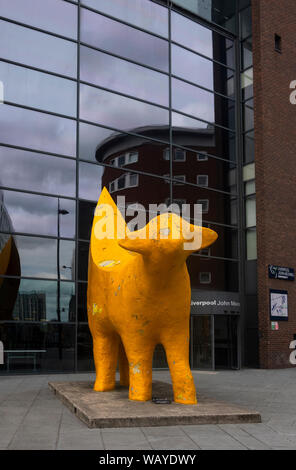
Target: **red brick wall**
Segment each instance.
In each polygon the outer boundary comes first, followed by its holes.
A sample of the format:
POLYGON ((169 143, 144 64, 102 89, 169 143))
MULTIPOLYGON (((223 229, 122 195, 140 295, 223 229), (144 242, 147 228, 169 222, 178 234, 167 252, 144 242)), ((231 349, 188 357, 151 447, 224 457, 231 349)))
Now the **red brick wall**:
POLYGON ((296 331, 296 283, 268 279, 268 264, 283 266, 296 267, 296 124, 296 106, 291 105, 289 99, 290 91, 289 86, 291 81, 296 79, 296 0, 252 0, 253 13, 254 85, 255 107, 255 158, 256 166, 258 269, 258 288, 260 344, 260 367, 265 368, 279 368, 290 367, 289 357, 291 352, 289 346, 296 331), (271 324, 269 316, 269 288, 288 290, 289 322, 279 322, 280 327, 279 331, 271 331, 271 324), (282 36, 282 54, 274 50, 274 33, 282 36))

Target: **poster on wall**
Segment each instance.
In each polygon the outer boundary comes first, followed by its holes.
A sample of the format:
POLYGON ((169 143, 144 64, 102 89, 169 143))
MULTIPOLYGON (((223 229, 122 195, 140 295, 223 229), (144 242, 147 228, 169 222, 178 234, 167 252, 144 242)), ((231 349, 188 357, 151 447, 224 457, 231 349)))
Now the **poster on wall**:
POLYGON ((275 290, 271 289, 270 292, 270 315, 271 321, 287 321, 288 319, 288 293, 287 291, 279 290, 275 290))

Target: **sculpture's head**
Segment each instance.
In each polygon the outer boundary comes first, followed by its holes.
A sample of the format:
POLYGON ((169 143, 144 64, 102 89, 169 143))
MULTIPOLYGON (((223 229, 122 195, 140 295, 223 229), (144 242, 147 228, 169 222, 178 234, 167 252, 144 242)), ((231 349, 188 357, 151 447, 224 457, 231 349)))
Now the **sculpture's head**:
POLYGON ((118 244, 123 248, 131 251, 139 253, 156 261, 169 257, 179 258, 184 260, 192 253, 208 247, 214 243, 218 237, 217 233, 210 229, 191 224, 178 215, 173 213, 164 213, 154 218, 144 227, 140 230, 128 233, 124 240, 118 240, 118 244))

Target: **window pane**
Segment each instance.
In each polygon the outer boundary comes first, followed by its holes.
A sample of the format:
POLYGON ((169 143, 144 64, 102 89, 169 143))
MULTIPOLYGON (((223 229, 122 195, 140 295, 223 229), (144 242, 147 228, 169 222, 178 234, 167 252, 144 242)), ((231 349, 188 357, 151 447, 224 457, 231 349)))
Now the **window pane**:
POLYGON ((88 82, 123 93, 166 106, 168 106, 168 77, 165 75, 114 57, 94 50, 86 47, 81 47, 81 55, 80 59, 81 67, 81 79, 88 82))
POLYGON ((223 94, 228 95, 230 90, 227 84, 227 69, 224 67, 178 46, 172 44, 172 72, 173 74, 204 87, 218 92, 223 94))
POLYGON ((0 5, 1 15, 8 18, 58 34, 76 39, 77 33, 77 7, 70 4, 70 3, 60 0, 37 0, 0 0, 0 5))
POLYGON ((246 233, 246 246, 247 256, 247 260, 253 260, 257 259, 257 236, 256 229, 252 229, 254 230, 247 230, 246 233))
POLYGON ((197 87, 176 79, 172 79, 172 100, 173 108, 177 110, 204 120, 210 123, 214 123, 227 127, 234 126, 233 118, 234 110, 234 103, 226 98, 214 94, 197 87))
POLYGON ((105 168, 98 165, 90 164, 81 162, 79 165, 79 197, 85 199, 89 200, 98 201, 99 196, 102 189, 101 182, 102 174, 105 168))
POLYGON ((235 133, 188 117, 182 115, 177 113, 172 113, 173 137, 173 141, 175 144, 190 148, 194 150, 202 150, 212 155, 233 161, 236 161, 235 142, 235 133))
MULTIPOLYGON (((78 324, 77 337, 77 367, 78 371, 94 371, 93 348, 93 343, 90 331, 88 325, 82 324, 78 324)), ((84 320, 87 321, 87 315, 84 320)))
POLYGON ((235 31, 235 5, 236 1, 234 0, 217 1, 207 0, 173 0, 173 4, 174 3, 191 12, 199 16, 204 18, 209 21, 218 24, 231 31, 235 31))
POLYGON ((79 242, 78 247, 78 279, 81 280, 86 280, 87 282, 88 276, 88 265, 89 247, 89 243, 85 242, 79 242))
POLYGON ((57 264, 59 261, 60 273, 60 279, 72 279, 72 272, 69 274, 69 270, 62 267, 67 266, 74 267, 73 262, 74 258, 75 242, 64 240, 59 240, 60 252, 58 257, 57 247, 58 241, 54 239, 49 239, 43 238, 22 236, 16 235, 14 238, 18 252, 20 261, 20 275, 26 277, 31 277, 55 279, 57 278, 57 264))
MULTIPOLYGON (((37 350, 42 352, 34 353, 32 358, 32 353, 22 353, 28 357, 21 359, 11 358, 9 361, 9 369, 14 372, 22 373, 27 372, 41 372, 45 373, 52 372, 57 372, 74 371, 75 363, 75 325, 61 325, 42 322, 42 324, 12 324, 6 323, 0 325, 0 335, 5 345, 5 350, 37 350)), ((7 371, 7 356, 6 356, 4 365, 0 365, 0 369, 1 373, 7 371)))
POLYGON ((4 147, 0 147, 0 158, 1 176, 0 185, 7 187, 32 191, 75 197, 76 191, 75 183, 76 179, 76 164, 74 160, 50 156, 4 147))
POLYGON ((169 114, 167 110, 150 105, 131 99, 109 92, 81 84, 80 107, 80 118, 99 123, 108 126, 123 130, 127 130, 140 133, 138 128, 144 126, 168 125, 169 118, 169 114))
POLYGON ((168 33, 168 13, 167 9, 150 1, 144 0, 121 0, 83 0, 84 4, 116 18, 121 19, 127 22, 148 30, 157 34, 167 37, 168 33))
MULTIPOLYGON (((155 151, 157 146, 162 145, 140 137, 133 136, 112 130, 88 124, 80 123, 79 127, 80 137, 79 141, 80 151, 80 158, 91 161, 96 161, 96 151, 102 155, 97 157, 102 161, 107 160, 109 164, 112 159, 110 156, 120 151, 134 148, 137 152, 139 146, 143 146, 144 151, 144 145, 149 146, 155 151), (107 155, 107 150, 113 147, 111 155, 111 153, 107 155), (117 148, 117 141, 120 144, 117 148)), ((147 126, 147 128, 137 129, 140 134, 144 135, 148 138, 156 139, 164 141, 169 141, 169 131, 168 127, 152 127, 147 126)), ((145 157, 145 168, 154 167, 153 158, 153 154, 148 157, 148 153, 145 157)), ((138 161, 140 165, 140 160, 138 157, 138 161)))
POLYGON ((252 198, 247 198, 245 203, 246 209, 246 227, 248 228, 257 226, 256 225, 256 198, 254 197, 250 197, 252 198))
POLYGON ((76 152, 76 122, 71 120, 58 117, 2 104, 0 107, 0 142, 38 150, 71 156, 75 156, 76 152))
POLYGON ((4 97, 6 101, 24 105, 75 117, 76 113, 76 84, 72 81, 21 67, 2 62, 0 62, 0 77, 4 87, 4 97))
POLYGON ((1 57, 7 59, 26 64, 43 69, 69 76, 75 77, 77 70, 77 54, 76 52, 77 48, 76 44, 59 38, 24 27, 19 26, 5 21, 0 21, 0 53, 1 57))
POLYGON ((234 54, 233 42, 221 35, 187 18, 182 15, 172 11, 172 40, 210 58, 226 64, 227 65, 231 65, 228 61, 232 59, 234 54))
POLYGON ((91 45, 130 59, 157 68, 161 70, 168 71, 168 42, 108 18, 81 8, 81 41, 91 45))
MULTIPOLYGON (((43 235, 57 236, 58 230, 57 224, 58 212, 58 199, 56 198, 5 190, 2 193, 2 207, 8 215, 11 222, 9 231, 14 232, 43 235)), ((75 234, 75 201, 60 198, 60 209, 66 210, 69 214, 60 215, 60 237, 74 238, 75 234)), ((0 222, 0 230, 6 231, 3 212, 0 222)))

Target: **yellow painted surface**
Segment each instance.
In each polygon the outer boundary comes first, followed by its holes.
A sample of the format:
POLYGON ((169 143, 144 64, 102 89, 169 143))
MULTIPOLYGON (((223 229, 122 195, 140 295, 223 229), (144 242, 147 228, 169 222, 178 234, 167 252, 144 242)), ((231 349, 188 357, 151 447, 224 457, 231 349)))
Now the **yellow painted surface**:
POLYGON ((202 243, 199 249, 208 248, 217 238, 217 234, 212 230, 191 225, 175 214, 162 214, 151 221, 147 226, 127 237, 120 239, 114 223, 114 239, 97 239, 98 228, 113 215, 108 211, 102 211, 103 204, 112 205, 117 222, 125 227, 125 223, 120 212, 105 187, 99 199, 93 222, 89 255, 88 288, 88 321, 93 340, 93 348, 96 371, 95 391, 107 391, 115 388, 115 373, 118 359, 119 363, 121 384, 129 387, 129 396, 131 400, 146 401, 151 399, 152 387, 152 359, 156 344, 162 344, 165 349, 172 380, 175 401, 184 404, 196 404, 195 387, 189 365, 189 328, 191 293, 189 276, 186 265, 186 259, 193 251, 184 251, 184 238, 173 239, 172 235, 182 227, 202 232, 202 243), (150 238, 137 238, 145 235, 150 230, 150 238), (168 228, 164 229, 164 222, 168 228))

